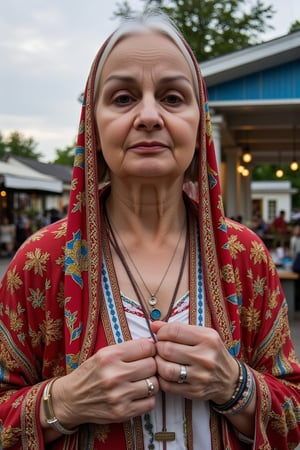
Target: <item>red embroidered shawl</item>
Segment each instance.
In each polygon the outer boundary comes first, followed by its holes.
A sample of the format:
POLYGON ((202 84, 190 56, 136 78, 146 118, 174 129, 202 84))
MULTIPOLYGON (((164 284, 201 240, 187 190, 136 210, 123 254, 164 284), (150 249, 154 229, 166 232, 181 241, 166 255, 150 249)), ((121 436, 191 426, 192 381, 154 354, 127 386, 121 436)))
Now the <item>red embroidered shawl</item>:
MULTIPOLYGON (((101 238, 102 224, 100 220, 97 158, 93 100, 95 74, 105 43, 95 58, 87 83, 82 109, 74 167, 68 217, 36 233, 25 243, 11 263, 1 283, 0 300, 0 427, 3 449, 43 449, 44 445, 39 422, 39 408, 43 387, 49 378, 69 373, 95 352, 96 338, 103 346, 107 345, 107 324, 99 320, 102 296, 101 275, 102 242, 101 238)), ((282 450, 294 448, 300 440, 299 422, 300 418, 300 367, 291 341, 287 317, 287 308, 274 264, 258 237, 242 225, 224 219, 219 177, 216 163, 204 83, 195 60, 199 81, 201 117, 199 127, 199 201, 196 217, 199 224, 202 261, 207 306, 211 315, 207 323, 219 332, 228 350, 244 360, 252 369, 256 379, 258 396, 254 450, 278 449, 282 450)), ((47 447, 54 449, 132 449, 133 445, 128 425, 106 426, 84 425, 76 435, 61 438, 47 447)), ((243 448, 225 418, 220 418, 212 411, 211 421, 213 450, 226 449, 238 450, 243 448)), ((189 207, 194 210, 192 200, 189 207)))

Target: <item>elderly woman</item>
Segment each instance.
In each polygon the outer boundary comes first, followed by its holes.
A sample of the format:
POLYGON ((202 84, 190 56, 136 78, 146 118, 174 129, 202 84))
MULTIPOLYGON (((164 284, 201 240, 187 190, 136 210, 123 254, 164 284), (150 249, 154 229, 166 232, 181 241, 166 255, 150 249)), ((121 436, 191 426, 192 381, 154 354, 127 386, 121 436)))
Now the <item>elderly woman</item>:
POLYGON ((0 316, 1 350, 1 396, 2 446, 6 449, 178 449, 292 449, 300 440, 299 419, 300 369, 291 340, 287 316, 287 307, 274 265, 260 239, 243 225, 227 220, 224 216, 204 84, 192 51, 173 25, 161 15, 147 15, 138 20, 125 22, 107 40, 95 58, 87 83, 79 130, 68 217, 39 231, 24 244, 11 263, 2 283, 0 316), (194 202, 184 190, 191 183, 198 187, 198 199, 194 202))

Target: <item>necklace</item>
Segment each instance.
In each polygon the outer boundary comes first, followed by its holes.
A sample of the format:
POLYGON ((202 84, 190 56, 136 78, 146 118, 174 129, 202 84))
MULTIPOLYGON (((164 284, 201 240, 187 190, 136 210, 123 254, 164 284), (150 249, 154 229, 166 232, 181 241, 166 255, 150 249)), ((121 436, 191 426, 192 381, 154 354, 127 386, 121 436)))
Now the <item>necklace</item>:
MULTIPOLYGON (((109 239, 119 258, 127 274, 136 294, 144 314, 148 329, 155 343, 157 341, 156 337, 151 328, 150 322, 144 303, 145 299, 141 290, 133 276, 122 252, 119 246, 115 235, 111 225, 108 219, 106 211, 105 212, 105 219, 106 221, 109 239)), ((176 437, 176 433, 172 431, 167 431, 166 420, 166 395, 164 391, 161 392, 162 408, 162 430, 154 434, 154 439, 157 441, 161 441, 163 445, 163 450, 167 450, 167 442, 175 441, 176 437)), ((189 245, 189 236, 188 234, 189 226, 187 222, 185 245, 181 263, 177 280, 168 312, 164 320, 167 321, 171 312, 174 303, 176 298, 184 269, 187 257, 189 245)))
MULTIPOLYGON (((109 228, 112 236, 115 243, 117 243, 116 235, 122 244, 127 256, 139 277, 148 293, 150 297, 149 296, 148 302, 153 311, 150 312, 150 316, 152 320, 158 320, 161 318, 162 314, 159 308, 156 307, 158 301, 157 299, 157 295, 173 262, 179 246, 185 225, 185 220, 176 245, 166 269, 156 290, 152 293, 148 287, 142 275, 130 254, 125 244, 112 221, 108 220, 107 214, 106 212, 106 217, 109 228)), ((123 259, 121 261, 128 275, 128 264, 126 264, 127 267, 124 266, 123 259)), ((117 245, 118 251, 118 257, 121 252, 119 245, 117 245)), ((144 294, 143 296, 144 300, 145 300, 144 294)))

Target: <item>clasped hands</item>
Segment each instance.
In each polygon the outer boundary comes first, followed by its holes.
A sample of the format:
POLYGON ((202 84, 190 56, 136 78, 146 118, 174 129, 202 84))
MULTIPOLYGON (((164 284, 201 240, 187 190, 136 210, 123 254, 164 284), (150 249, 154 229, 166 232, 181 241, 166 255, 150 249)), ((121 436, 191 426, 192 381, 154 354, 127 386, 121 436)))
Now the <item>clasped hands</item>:
POLYGON ((151 324, 152 330, 157 339, 155 343, 152 338, 134 340, 106 347, 98 351, 71 373, 56 380, 53 386, 53 401, 56 415, 66 428, 73 428, 83 423, 93 423, 102 424, 123 422, 153 409, 156 403, 156 394, 160 390, 190 399, 209 400, 219 403, 225 403, 233 393, 238 375, 238 367, 234 358, 229 354, 217 332, 211 328, 201 327, 174 322, 170 323, 158 321, 151 324))

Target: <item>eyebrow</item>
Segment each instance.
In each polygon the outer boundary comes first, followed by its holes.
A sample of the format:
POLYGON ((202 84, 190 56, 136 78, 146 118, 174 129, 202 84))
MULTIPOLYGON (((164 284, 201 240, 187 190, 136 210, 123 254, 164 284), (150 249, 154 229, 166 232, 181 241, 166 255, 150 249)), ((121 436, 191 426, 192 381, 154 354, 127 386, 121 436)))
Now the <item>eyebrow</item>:
MULTIPOLYGON (((176 81, 182 81, 186 82, 192 86, 193 86, 193 83, 188 78, 183 75, 176 75, 172 76, 167 76, 160 79, 159 82, 160 84, 164 84, 176 81)), ((136 82, 136 80, 134 77, 125 75, 111 75, 105 80, 104 85, 112 81, 120 81, 132 84, 136 82)))

